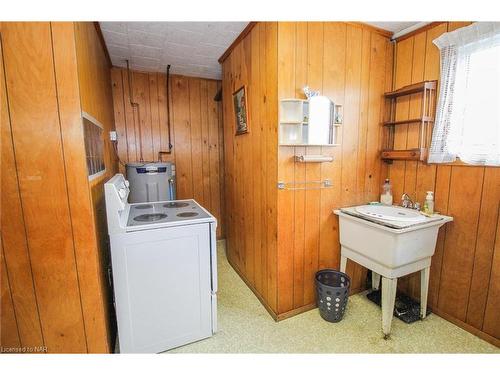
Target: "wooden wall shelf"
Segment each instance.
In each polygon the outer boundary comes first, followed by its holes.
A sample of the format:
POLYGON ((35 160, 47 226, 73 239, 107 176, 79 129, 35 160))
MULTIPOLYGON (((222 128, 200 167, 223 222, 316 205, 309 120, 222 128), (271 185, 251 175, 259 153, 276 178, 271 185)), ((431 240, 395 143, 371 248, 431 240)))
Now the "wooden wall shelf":
POLYGON ((424 161, 427 153, 425 148, 418 149, 400 150, 382 150, 381 158, 386 161, 391 162, 394 160, 424 161))
POLYGON ((413 94, 424 92, 426 90, 435 90, 436 88, 437 81, 425 81, 417 83, 410 85, 406 86, 394 91, 384 93, 385 98, 390 99, 413 94))
POLYGON ((430 121, 432 121, 434 120, 430 117, 426 116, 418 118, 405 120, 391 121, 384 122, 383 125, 385 126, 400 125, 414 123, 418 123, 430 121))
POLYGON ((434 119, 434 112, 437 81, 425 81, 406 86, 394 91, 388 92, 384 94, 386 101, 386 111, 388 119, 382 123, 384 129, 383 150, 380 157, 386 162, 391 164, 393 160, 426 161, 428 152, 427 148, 430 141, 432 126, 434 119), (394 150, 395 127, 397 126, 407 124, 420 124, 419 139, 419 148, 403 150, 394 150), (404 119, 396 119, 396 109, 398 98, 416 94, 420 94, 421 106, 421 114, 418 118, 404 119))

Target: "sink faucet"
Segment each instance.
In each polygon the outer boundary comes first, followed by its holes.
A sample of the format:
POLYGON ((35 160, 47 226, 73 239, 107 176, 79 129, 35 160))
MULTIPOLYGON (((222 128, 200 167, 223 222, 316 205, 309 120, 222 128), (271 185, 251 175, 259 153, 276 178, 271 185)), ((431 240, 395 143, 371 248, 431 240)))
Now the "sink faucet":
POLYGON ((405 208, 414 208, 414 203, 411 199, 409 195, 407 193, 403 193, 401 199, 401 206, 405 208))

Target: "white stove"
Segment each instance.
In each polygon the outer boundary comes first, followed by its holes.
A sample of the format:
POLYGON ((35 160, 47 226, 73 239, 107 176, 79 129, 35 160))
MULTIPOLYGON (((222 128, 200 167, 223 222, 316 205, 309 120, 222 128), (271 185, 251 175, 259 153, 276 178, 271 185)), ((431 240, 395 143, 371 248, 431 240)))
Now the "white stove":
POLYGON ((129 193, 128 183, 122 174, 117 174, 105 184, 105 193, 108 228, 110 238, 114 289, 120 352, 125 353, 157 353, 211 336, 217 331, 216 297, 217 287, 216 246, 216 219, 194 200, 184 200, 128 204, 127 200, 129 193))
POLYGON ((148 228, 169 226, 173 225, 177 225, 188 222, 192 224, 197 223, 204 222, 208 219, 213 219, 213 216, 193 200, 184 200, 180 201, 169 201, 149 203, 130 204, 127 222, 127 231, 143 230, 145 226, 148 228))

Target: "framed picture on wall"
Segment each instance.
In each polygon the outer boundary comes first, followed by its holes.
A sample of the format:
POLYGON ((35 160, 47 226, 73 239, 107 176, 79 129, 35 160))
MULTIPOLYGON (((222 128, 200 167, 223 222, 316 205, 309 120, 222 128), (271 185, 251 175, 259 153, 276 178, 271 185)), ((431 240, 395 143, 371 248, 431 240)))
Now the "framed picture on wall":
POLYGON ((236 135, 240 135, 243 134, 248 133, 248 116, 247 103, 246 86, 243 86, 237 90, 233 93, 233 97, 234 109, 236 124, 236 135))

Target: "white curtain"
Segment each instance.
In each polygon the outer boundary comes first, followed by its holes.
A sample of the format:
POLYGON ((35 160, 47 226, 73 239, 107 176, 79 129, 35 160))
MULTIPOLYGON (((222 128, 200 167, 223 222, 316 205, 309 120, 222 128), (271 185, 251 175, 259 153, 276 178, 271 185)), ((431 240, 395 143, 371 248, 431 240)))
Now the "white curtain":
POLYGON ((439 98, 428 161, 432 163, 445 163, 455 161, 458 156, 463 162, 480 165, 500 165, 500 23, 488 22, 478 22, 468 26, 442 35, 432 42, 441 50, 441 69, 439 98))

